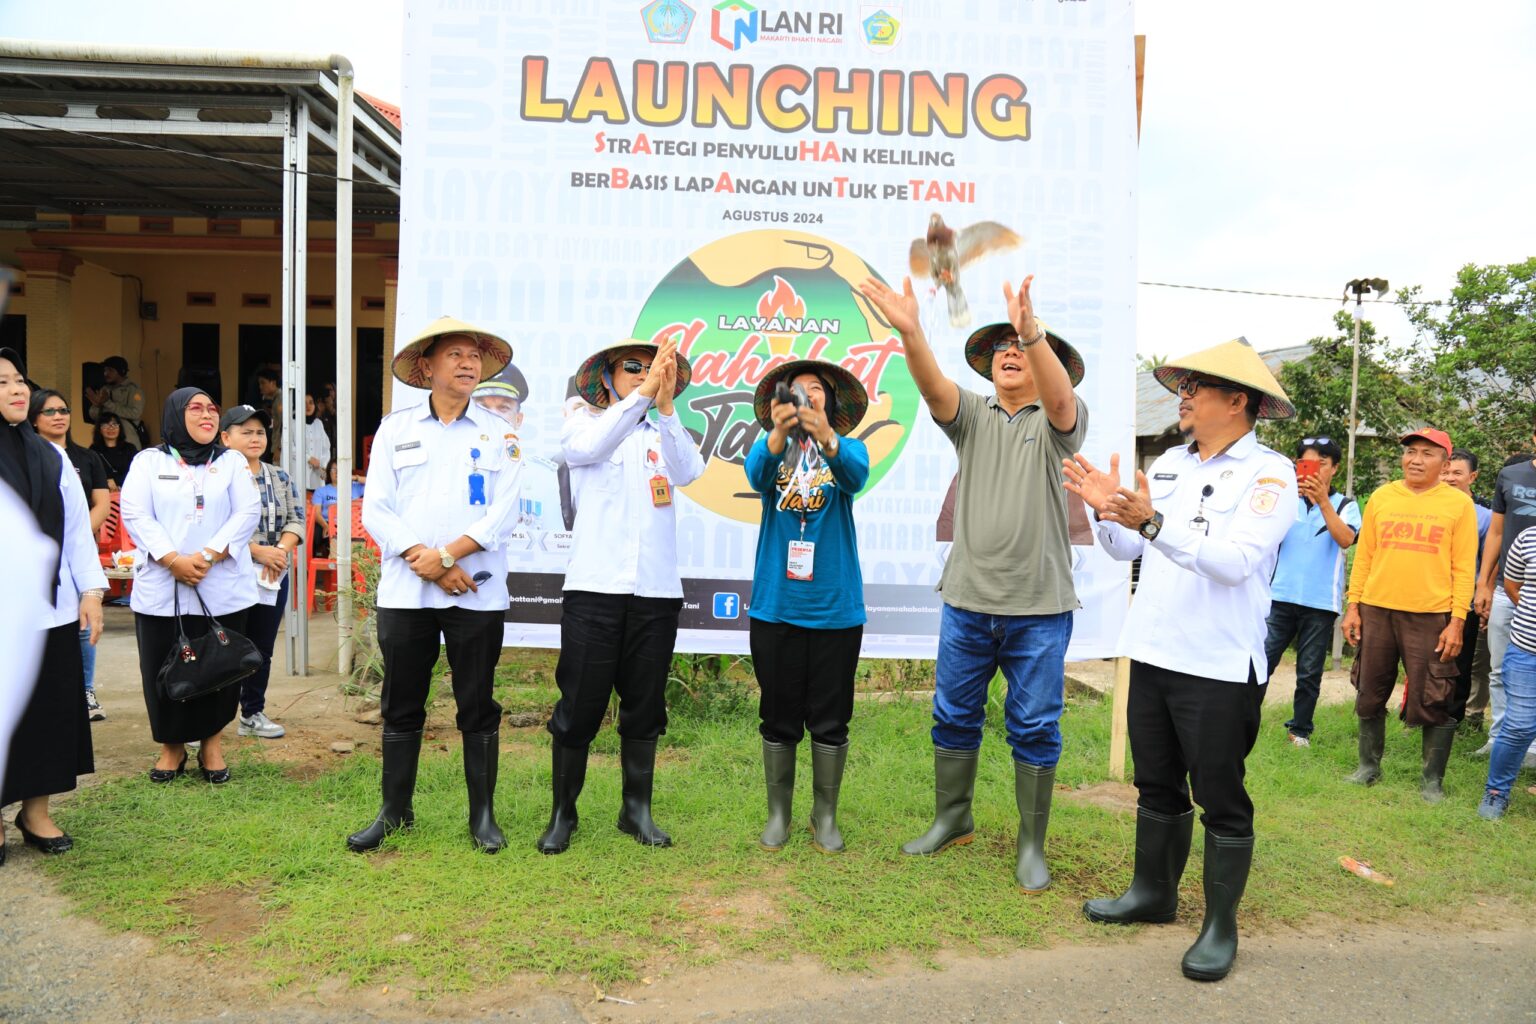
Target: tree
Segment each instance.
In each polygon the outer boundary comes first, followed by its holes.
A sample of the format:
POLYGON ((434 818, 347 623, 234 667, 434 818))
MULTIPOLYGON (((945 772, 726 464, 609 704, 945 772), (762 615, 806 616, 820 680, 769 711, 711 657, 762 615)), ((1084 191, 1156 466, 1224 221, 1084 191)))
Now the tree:
POLYGON ((1167 362, 1168 356, 1159 354, 1154 354, 1146 356, 1138 356, 1137 363, 1137 368, 1138 372, 1147 372, 1162 366, 1167 362))
MULTIPOLYGON (((1491 472, 1484 472, 1479 483, 1490 489, 1498 468, 1509 455, 1531 451, 1533 426, 1536 422, 1536 262, 1536 258, 1509 265, 1462 266, 1447 304, 1412 304, 1408 315, 1416 330, 1418 344, 1408 358, 1414 381, 1429 403, 1424 419, 1447 431, 1456 445, 1473 451, 1491 472)), ((1421 289, 1414 287, 1398 293, 1400 302, 1414 303, 1421 289)))
MULTIPOLYGON (((1354 322, 1350 311, 1339 311, 1334 318, 1336 336, 1313 338, 1309 343, 1313 351, 1304 359, 1282 365, 1277 376, 1298 412, 1289 420, 1261 421, 1260 435, 1265 444, 1289 456, 1298 442, 1307 437, 1329 437, 1347 454, 1354 322)), ((1418 424, 1426 404, 1411 380, 1405 379, 1398 357, 1378 338, 1373 323, 1362 321, 1355 475, 1355 494, 1362 498, 1398 473, 1401 434, 1418 424)), ((1346 479, 1342 465, 1335 485, 1342 490, 1346 479)))

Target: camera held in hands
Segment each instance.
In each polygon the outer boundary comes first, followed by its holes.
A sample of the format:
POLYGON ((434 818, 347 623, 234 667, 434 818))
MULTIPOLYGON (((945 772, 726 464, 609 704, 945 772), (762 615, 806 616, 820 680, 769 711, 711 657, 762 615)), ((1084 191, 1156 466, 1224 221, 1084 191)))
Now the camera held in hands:
POLYGON ((809 407, 808 395, 803 386, 798 384, 792 387, 782 380, 775 384, 774 401, 781 403, 789 403, 798 408, 809 407))

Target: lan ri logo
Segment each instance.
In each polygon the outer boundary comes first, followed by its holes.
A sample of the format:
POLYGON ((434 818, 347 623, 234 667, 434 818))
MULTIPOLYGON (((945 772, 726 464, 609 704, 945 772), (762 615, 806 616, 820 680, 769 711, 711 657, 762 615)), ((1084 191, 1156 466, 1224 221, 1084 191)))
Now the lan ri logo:
POLYGON ((897 16, 890 13, 889 9, 872 5, 864 5, 865 16, 862 21, 864 40, 867 47, 877 51, 890 49, 896 44, 900 30, 901 24, 897 16))
POLYGON ((760 14, 753 5, 742 0, 722 0, 713 7, 712 15, 711 36, 714 41, 732 51, 739 50, 745 43, 755 43, 758 39, 760 24, 760 14))
POLYGON ((695 15, 693 8, 679 0, 653 0, 642 9, 642 20, 651 43, 682 44, 687 40, 695 15))

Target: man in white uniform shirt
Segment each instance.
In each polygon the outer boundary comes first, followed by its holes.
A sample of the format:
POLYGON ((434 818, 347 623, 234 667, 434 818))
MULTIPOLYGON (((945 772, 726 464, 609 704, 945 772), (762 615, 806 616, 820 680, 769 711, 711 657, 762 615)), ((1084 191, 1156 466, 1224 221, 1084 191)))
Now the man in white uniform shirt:
POLYGON ((393 412, 382 421, 375 437, 363 504, 362 523, 380 547, 381 573, 376 602, 378 643, 384 659, 382 807, 373 824, 347 838, 349 848, 360 853, 377 848, 388 833, 413 824, 412 798, 425 718, 425 702, 442 635, 451 669, 469 801, 469 831, 477 847, 493 854, 506 844, 493 815, 501 709, 492 696, 493 671, 500 653, 508 599, 503 548, 515 518, 521 462, 504 447, 502 421, 469 400, 476 386, 510 362, 512 351, 507 341, 446 316, 433 323, 399 352, 392 365, 395 376, 409 386, 431 390, 426 403, 393 412))
POLYGON ((562 450, 570 471, 575 514, 573 552, 565 580, 556 681, 562 693, 547 727, 552 737, 553 809, 549 825, 536 844, 541 853, 557 854, 567 849, 577 824, 576 801, 584 784, 588 747, 598 731, 612 694, 618 692, 623 802, 617 828, 648 846, 669 846, 672 840, 651 818, 651 795, 657 740, 666 728, 665 688, 684 596, 676 556, 676 490, 696 480, 705 468, 696 443, 679 421, 672 402, 691 379, 691 367, 670 339, 660 345, 632 339, 608 347, 585 360, 574 378, 578 393, 562 426, 562 450))
POLYGON ((1139 799, 1134 874, 1129 890, 1119 898, 1089 900, 1084 909, 1090 919, 1107 923, 1172 922, 1192 834, 1191 783, 1205 828, 1204 887, 1206 907, 1202 932, 1182 960, 1183 974, 1195 980, 1221 980, 1230 970, 1237 951, 1236 910, 1248 877, 1253 851, 1253 806, 1244 787, 1244 762, 1257 737, 1269 666, 1265 652, 1271 581, 1280 544, 1294 519, 1297 480, 1290 460, 1260 444, 1253 430, 1258 418, 1288 418, 1296 412, 1271 372, 1243 338, 1168 363, 1154 371, 1159 382, 1179 396, 1179 428, 1192 439, 1163 453, 1146 473, 1136 472, 1136 489, 1120 487, 1118 454, 1106 474, 1080 455, 1065 462, 1066 485, 1095 511, 1100 544, 1118 560, 1142 559, 1139 583, 1119 644, 1121 654, 1132 658, 1127 719, 1139 799))

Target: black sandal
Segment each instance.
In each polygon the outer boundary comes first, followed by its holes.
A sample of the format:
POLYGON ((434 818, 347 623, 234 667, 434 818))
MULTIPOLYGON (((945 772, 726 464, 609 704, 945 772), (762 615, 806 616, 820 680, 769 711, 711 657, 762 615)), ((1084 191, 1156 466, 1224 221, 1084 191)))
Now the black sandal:
POLYGON ((165 769, 151 768, 148 774, 151 783, 168 783, 184 775, 188 756, 184 751, 179 765, 174 769, 165 769))

